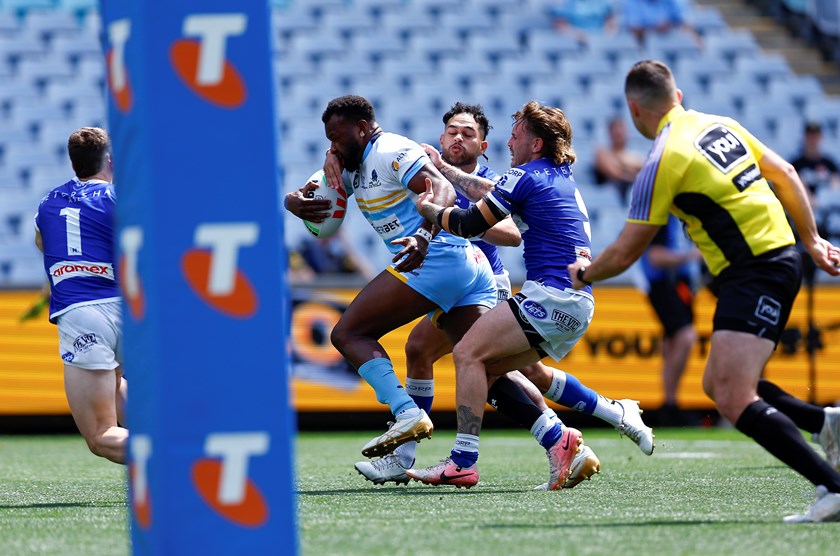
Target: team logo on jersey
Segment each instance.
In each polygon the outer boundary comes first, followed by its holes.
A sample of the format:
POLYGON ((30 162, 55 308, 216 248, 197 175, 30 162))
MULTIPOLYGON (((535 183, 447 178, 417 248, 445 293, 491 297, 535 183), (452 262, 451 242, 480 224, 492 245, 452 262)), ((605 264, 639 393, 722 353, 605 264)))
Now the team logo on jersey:
POLYGON ((269 448, 270 438, 267 432, 249 432, 245 433, 213 433, 207 436, 204 446, 204 451, 208 458, 201 458, 192 466, 191 475, 194 486, 205 503, 221 516, 240 526, 255 527, 263 525, 268 519, 269 510, 267 502, 257 485, 249 475, 249 462, 253 457, 266 454, 269 448))
POLYGON ((61 355, 62 358, 65 362, 70 363, 75 359, 75 355, 73 353, 69 352, 65 352, 65 353, 61 355))
POLYGON ((228 316, 240 318, 250 318, 256 313, 258 302, 256 291, 247 276, 238 266, 238 260, 241 249, 255 244, 259 236, 259 225, 253 222, 243 223, 201 224, 196 229, 194 240, 198 248, 187 250, 182 259, 182 271, 188 283, 198 297, 210 306, 228 316))
POLYGON ((780 321, 782 308, 780 303, 774 299, 767 296, 762 295, 759 299, 754 313, 756 317, 767 322, 772 325, 778 325, 779 321, 780 321))
POLYGON ((244 103, 247 95, 246 85, 238 70, 226 57, 228 43, 229 39, 243 34, 247 27, 247 18, 245 14, 237 13, 211 14, 191 15, 185 18, 182 30, 184 36, 196 38, 182 39, 175 42, 170 49, 170 60, 178 76, 187 87, 199 97, 210 103, 223 108, 236 108, 244 103))
POLYGON ((107 51, 106 58, 107 82, 116 107, 120 112, 125 113, 129 111, 133 104, 133 93, 128 71, 125 62, 125 46, 131 34, 131 22, 127 18, 114 21, 108 25, 107 33, 111 48, 107 51))
POLYGON ((95 333, 89 333, 78 336, 73 343, 73 348, 75 353, 85 353, 91 349, 98 343, 95 333))
POLYGON ((723 173, 727 173, 750 156, 743 140, 732 130, 720 124, 714 124, 702 132, 695 140, 695 147, 716 167, 723 173))
POLYGON ((535 301, 527 300, 521 305, 527 313, 536 318, 541 320, 546 318, 547 312, 545 308, 541 305, 535 301))

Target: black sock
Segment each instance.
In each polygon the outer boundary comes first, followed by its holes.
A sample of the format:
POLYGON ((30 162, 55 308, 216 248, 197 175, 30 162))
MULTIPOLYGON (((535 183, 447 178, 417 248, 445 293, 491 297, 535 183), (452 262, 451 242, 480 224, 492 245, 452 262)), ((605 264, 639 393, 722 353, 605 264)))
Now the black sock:
POLYGON ((519 386, 508 378, 503 376, 497 379, 488 391, 488 403, 500 412, 530 431, 531 427, 541 416, 542 412, 519 386))
POLYGON ((789 417, 799 428, 812 433, 819 433, 822 428, 825 416, 823 408, 801 400, 784 391, 774 383, 761 379, 758 385, 758 395, 774 407, 789 417))
POLYGON ((815 485, 824 485, 832 492, 840 492, 840 474, 835 470, 809 446, 792 420, 765 401, 759 400, 749 405, 744 411, 735 425, 738 430, 752 438, 774 456, 805 477, 815 485))

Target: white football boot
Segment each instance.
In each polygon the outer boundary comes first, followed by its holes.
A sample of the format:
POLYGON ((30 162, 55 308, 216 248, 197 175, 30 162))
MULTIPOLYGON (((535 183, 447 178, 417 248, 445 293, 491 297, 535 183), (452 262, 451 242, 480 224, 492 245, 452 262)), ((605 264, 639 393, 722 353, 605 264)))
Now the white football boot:
POLYGON ((384 456, 394 451, 398 446, 412 440, 419 441, 426 438, 431 438, 434 428, 432 422, 424 410, 420 409, 418 414, 413 417, 405 417, 397 416, 395 422, 389 423, 390 427, 385 433, 369 441, 362 449, 362 455, 369 458, 384 456))
POLYGON ((399 456, 395 454, 389 454, 379 459, 359 462, 355 464, 355 469, 368 480, 377 485, 381 485, 393 481, 398 485, 403 484, 408 484, 410 479, 405 473, 406 469, 401 465, 399 456))
POLYGON ((626 436, 635 442, 643 453, 647 455, 651 455, 655 447, 653 430, 644 423, 641 417, 642 411, 637 400, 623 399, 614 401, 623 408, 624 413, 620 423, 616 428, 622 436, 626 436))
POLYGON ((789 523, 809 523, 836 522, 840 521, 840 494, 836 493, 831 493, 823 486, 821 485, 816 487, 816 493, 817 499, 808 509, 805 514, 799 515, 792 515, 784 517, 784 522, 789 523))
POLYGON ((831 466, 840 472, 840 407, 826 407, 824 423, 817 438, 826 455, 827 460, 831 466))

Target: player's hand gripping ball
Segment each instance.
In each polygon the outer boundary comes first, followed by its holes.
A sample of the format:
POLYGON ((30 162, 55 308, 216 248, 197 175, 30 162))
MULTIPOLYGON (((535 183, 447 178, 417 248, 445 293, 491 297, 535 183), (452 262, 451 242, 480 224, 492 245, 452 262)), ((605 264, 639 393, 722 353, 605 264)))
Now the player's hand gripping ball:
POLYGON ((313 222, 308 220, 304 220, 305 226, 312 235, 318 238, 327 238, 336 233, 344 219, 346 213, 347 201, 347 193, 343 187, 339 190, 332 189, 327 184, 324 171, 321 169, 316 172, 309 178, 308 182, 316 183, 319 187, 307 193, 307 197, 318 199, 326 199, 332 202, 329 216, 322 222, 313 222))

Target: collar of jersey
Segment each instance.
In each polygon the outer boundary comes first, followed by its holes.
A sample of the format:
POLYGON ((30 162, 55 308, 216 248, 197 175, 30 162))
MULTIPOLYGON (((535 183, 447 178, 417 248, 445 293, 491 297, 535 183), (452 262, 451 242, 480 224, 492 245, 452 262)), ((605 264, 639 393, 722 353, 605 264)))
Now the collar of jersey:
POLYGON ((367 157, 369 153, 372 149, 373 144, 377 141, 382 134, 384 132, 379 132, 372 137, 366 146, 363 155, 363 161, 367 157))
POLYGON ((663 128, 679 117, 685 113, 685 110, 683 106, 678 104, 671 109, 660 121, 659 126, 658 124, 657 134, 661 132, 663 128))
POLYGON ((102 180, 97 179, 82 181, 77 178, 78 177, 73 177, 73 181, 79 185, 82 186, 82 185, 99 184, 108 184, 109 182, 102 180))

